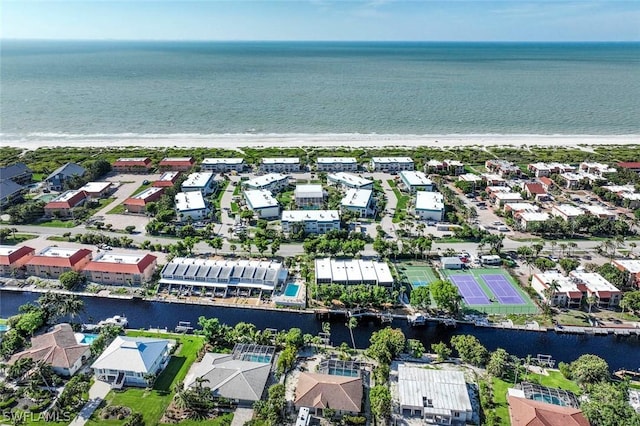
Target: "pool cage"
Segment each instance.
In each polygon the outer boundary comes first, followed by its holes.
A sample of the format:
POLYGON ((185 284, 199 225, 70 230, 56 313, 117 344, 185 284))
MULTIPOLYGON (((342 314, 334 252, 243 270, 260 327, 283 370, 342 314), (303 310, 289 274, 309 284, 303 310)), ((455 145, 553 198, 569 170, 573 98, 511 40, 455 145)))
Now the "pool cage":
POLYGON ((572 392, 556 388, 551 388, 528 382, 522 382, 520 386, 524 393, 526 399, 549 403, 554 405, 578 408, 580 407, 577 397, 572 392))
POLYGON ((232 352, 232 358, 236 360, 259 362, 270 363, 274 357, 275 351, 275 347, 273 346, 250 344, 241 344, 239 343, 234 345, 232 352))
POLYGON ((361 373, 361 364, 356 361, 348 361, 337 359, 329 359, 321 362, 318 368, 318 372, 322 374, 326 374, 330 375, 352 377, 360 377, 361 373))

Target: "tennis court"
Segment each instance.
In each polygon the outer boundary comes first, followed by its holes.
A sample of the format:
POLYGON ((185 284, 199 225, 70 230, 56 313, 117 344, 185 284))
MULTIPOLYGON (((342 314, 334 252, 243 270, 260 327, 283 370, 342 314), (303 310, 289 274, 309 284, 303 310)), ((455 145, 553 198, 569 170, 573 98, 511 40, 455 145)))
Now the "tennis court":
POLYGON ((503 275, 483 274, 481 277, 496 297, 497 297, 501 304, 526 304, 522 298, 503 275))
POLYGON ((431 267, 425 266, 402 266, 398 268, 401 273, 403 273, 413 288, 415 288, 423 286, 427 286, 431 283, 436 281, 440 279, 436 273, 431 267))
POLYGON ((488 305, 491 303, 489 299, 473 276, 455 275, 450 277, 451 281, 455 284, 467 305, 488 305))

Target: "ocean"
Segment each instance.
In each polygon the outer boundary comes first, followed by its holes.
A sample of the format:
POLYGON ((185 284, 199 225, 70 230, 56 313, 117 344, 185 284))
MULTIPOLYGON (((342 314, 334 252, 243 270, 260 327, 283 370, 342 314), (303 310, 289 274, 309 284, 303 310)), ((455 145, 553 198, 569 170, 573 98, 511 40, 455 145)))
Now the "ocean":
POLYGON ((72 138, 79 135, 112 136, 126 134, 135 139, 136 135, 280 134, 459 134, 611 135, 640 134, 640 43, 584 43, 562 44, 526 43, 343 43, 326 42, 146 42, 2 41, 0 64, 0 132, 4 140, 36 140, 43 137, 72 138))

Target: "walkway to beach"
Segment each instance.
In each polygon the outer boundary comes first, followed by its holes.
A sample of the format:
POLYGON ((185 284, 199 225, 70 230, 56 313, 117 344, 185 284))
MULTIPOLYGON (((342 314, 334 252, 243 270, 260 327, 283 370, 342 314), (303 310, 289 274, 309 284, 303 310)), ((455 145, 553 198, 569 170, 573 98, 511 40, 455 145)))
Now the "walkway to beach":
POLYGON ((111 387, 108 383, 98 380, 96 380, 89 390, 89 399, 78 415, 70 424, 70 426, 84 426, 93 413, 98 407, 107 395, 111 389, 111 387))

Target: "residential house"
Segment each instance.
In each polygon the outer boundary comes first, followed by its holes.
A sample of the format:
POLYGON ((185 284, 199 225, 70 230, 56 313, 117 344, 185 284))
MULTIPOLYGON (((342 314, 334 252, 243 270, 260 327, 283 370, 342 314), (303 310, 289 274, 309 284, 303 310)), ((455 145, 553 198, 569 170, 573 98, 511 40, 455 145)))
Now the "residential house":
POLYGON ((532 199, 539 200, 539 201, 548 199, 548 194, 544 187, 541 183, 524 183, 524 189, 526 194, 528 198, 532 199))
POLYGON ((65 218, 73 216, 73 212, 76 207, 81 206, 87 201, 88 197, 86 192, 81 190, 68 190, 54 198, 44 206, 45 217, 56 217, 65 218))
POLYGON ((417 191, 433 191, 434 187, 433 183, 423 172, 419 171, 400 171, 400 177, 401 187, 407 191, 411 193, 415 193, 417 191))
POLYGON ((207 196, 211 194, 215 191, 217 187, 217 183, 215 179, 215 174, 210 172, 196 172, 188 175, 186 180, 182 184, 180 189, 184 192, 188 192, 197 191, 201 192, 203 196, 207 196))
POLYGON ((112 170, 118 173, 149 173, 152 168, 152 160, 147 157, 138 157, 136 158, 120 158, 112 164, 112 170))
POLYGON ((108 285, 131 286, 139 286, 152 280, 153 274, 157 266, 157 257, 150 254, 140 254, 120 253, 102 252, 84 266, 83 271, 89 282, 108 285))
POLYGON ((57 279, 61 273, 72 271, 81 272, 84 267, 89 263, 92 257, 92 252, 87 249, 75 249, 55 247, 46 247, 37 254, 29 259, 25 264, 27 275, 35 276, 43 278, 57 279))
POLYGON ((319 157, 316 162, 317 166, 317 170, 320 172, 347 172, 351 171, 353 172, 357 171, 358 167, 357 160, 353 157, 319 157))
POLYGON ((145 213, 146 209, 146 205, 151 202, 154 202, 160 199, 164 191, 164 187, 153 187, 153 186, 145 189, 139 193, 131 197, 126 199, 123 203, 128 213, 145 213))
POLYGON ((0 245, 0 276, 5 277, 22 277, 26 268, 25 265, 34 255, 36 251, 32 248, 27 246, 18 246, 0 245))
POLYGON ((636 286, 636 287, 640 288, 640 260, 634 259, 617 259, 612 261, 612 265, 618 269, 622 271, 627 271, 629 274, 629 283, 636 286))
POLYGON ((70 182, 72 178, 76 176, 81 177, 86 173, 86 170, 81 166, 77 164, 69 162, 61 166, 45 178, 43 182, 47 185, 50 190, 59 191, 65 190, 65 185, 70 182))
POLYGON ((588 179, 586 175, 576 173, 568 172, 560 174, 560 176, 565 182, 565 189, 578 189, 581 184, 588 179))
POLYGON ((166 157, 161 160, 158 167, 162 171, 187 171, 194 167, 195 163, 195 159, 192 157, 166 157))
POLYGON ((206 200, 201 192, 197 191, 193 191, 191 192, 180 192, 175 195, 174 199, 176 214, 179 222, 183 223, 188 222, 195 222, 210 219, 211 215, 210 202, 206 200))
POLYGON ((179 179, 181 172, 177 171, 169 171, 162 173, 158 180, 154 181, 152 184, 153 187, 173 187, 179 179))
POLYGON ((0 183, 0 208, 4 208, 9 206, 15 202, 21 201, 23 195, 27 188, 11 180, 2 180, 0 183))
POLYGON ((6 166, 0 167, 0 181, 4 181, 9 180, 14 182, 20 185, 26 185, 32 182, 32 171, 23 163, 15 163, 6 166))
POLYGON ((315 272, 316 284, 327 284, 358 285, 363 284, 368 285, 393 286, 394 280, 387 263, 359 259, 341 260, 326 258, 325 259, 315 259, 315 272))
POLYGON ((491 187, 502 186, 506 186, 506 181, 504 178, 497 174, 493 173, 483 173, 480 175, 485 184, 485 185, 491 187))
POLYGON ((569 406, 563 406, 513 395, 511 388, 507 396, 507 401, 509 408, 510 426, 589 426, 590 424, 580 409, 569 406))
POLYGON ((299 158, 263 158, 261 164, 261 171, 268 173, 292 173, 301 171, 301 164, 299 158))
POLYGON ((259 176, 249 180, 242 182, 242 185, 249 190, 267 190, 275 194, 284 190, 289 186, 289 176, 277 173, 272 173, 260 176, 259 176))
POLYGON ((54 325, 51 331, 45 333, 31 338, 31 347, 12 355, 7 364, 12 365, 21 359, 27 358, 32 359, 35 363, 42 362, 51 366, 52 370, 57 374, 67 377, 73 376, 91 356, 90 345, 78 343, 74 332, 71 326, 66 323, 54 325))
POLYGON ((481 176, 471 173, 465 173, 467 174, 462 174, 458 176, 458 180, 465 182, 467 182, 471 184, 474 190, 482 184, 480 183, 484 180, 481 176))
POLYGON ((506 203, 512 203, 521 202, 523 199, 521 193, 509 192, 495 192, 491 194, 491 198, 493 199, 496 206, 501 207, 506 203))
POLYGON ((109 383, 116 388, 124 386, 137 386, 146 387, 168 364, 170 357, 170 349, 176 342, 164 339, 137 337, 117 336, 92 365, 96 379, 109 383))
POLYGON ((373 189, 373 181, 363 178, 357 175, 341 172, 333 174, 327 174, 327 183, 343 187, 344 188, 367 189, 373 189))
POLYGON ((413 159, 409 157, 373 157, 371 160, 371 169, 376 172, 380 172, 391 173, 403 171, 409 171, 414 170, 415 166, 413 159))
POLYGON ((587 174, 593 174, 599 176, 603 176, 612 173, 616 173, 617 171, 616 169, 605 164, 596 162, 582 162, 579 167, 580 171, 587 174))
POLYGON ((445 208, 443 195, 436 192, 419 191, 416 193, 415 212, 416 216, 421 220, 442 221, 444 218, 445 208))
POLYGON ((548 193, 550 190, 554 185, 554 184, 553 180, 547 177, 540 177, 538 180, 541 184, 544 190, 548 193))
POLYGON ((204 158, 201 164, 201 170, 206 171, 218 173, 225 173, 233 171, 238 172, 243 172, 246 166, 244 158, 204 158))
POLYGON ((97 200, 108 196, 112 189, 112 183, 107 181, 103 182, 88 182, 78 190, 80 191, 84 191, 89 198, 97 200))
POLYGON ((575 167, 568 164, 558 163, 550 163, 539 162, 535 163, 532 163, 528 165, 527 169, 537 178, 550 176, 552 174, 557 174, 571 172, 575 171, 575 167))
POLYGON ((572 220, 579 216, 584 214, 584 210, 578 207, 572 205, 566 204, 558 204, 553 206, 551 210, 551 215, 558 216, 568 221, 572 220))
POLYGON ((318 209, 322 208, 324 204, 325 194, 321 184, 305 184, 303 185, 297 185, 294 191, 294 196, 295 204, 298 208, 307 209, 318 209))
POLYGON ((279 217, 280 213, 280 207, 278 202, 268 190, 245 190, 243 193, 248 208, 256 213, 257 217, 261 219, 269 219, 279 217))
POLYGON ((309 408, 311 412, 321 416, 325 410, 330 409, 339 414, 359 414, 362 410, 363 388, 363 383, 361 377, 353 377, 322 374, 306 372, 302 372, 298 377, 298 382, 296 387, 294 405, 297 410, 303 407, 309 408))
POLYGON ((355 212, 360 217, 369 217, 374 216, 376 211, 375 206, 375 201, 373 197, 373 191, 369 189, 358 189, 350 188, 341 201, 341 211, 346 211, 355 212))
POLYGON ((618 210, 610 210, 599 205, 584 204, 581 206, 585 211, 586 213, 604 220, 615 220, 618 215, 618 210))
POLYGON ((333 230, 339 230, 341 226, 340 215, 338 210, 286 210, 281 213, 281 220, 282 232, 289 233, 296 232, 299 226, 305 233, 312 234, 323 234, 333 230))
POLYGON ((457 176, 463 174, 465 169, 465 167, 464 163, 457 160, 444 160, 443 163, 444 168, 448 173, 449 174, 457 176))

